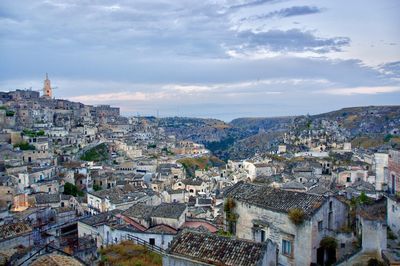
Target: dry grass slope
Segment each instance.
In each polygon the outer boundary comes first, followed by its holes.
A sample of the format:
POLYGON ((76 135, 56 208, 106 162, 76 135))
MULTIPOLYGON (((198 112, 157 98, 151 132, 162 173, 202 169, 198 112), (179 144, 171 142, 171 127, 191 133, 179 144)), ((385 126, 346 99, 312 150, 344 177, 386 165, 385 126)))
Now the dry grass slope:
POLYGON ((162 256, 154 252, 150 251, 145 247, 140 245, 137 245, 129 241, 124 241, 117 245, 112 245, 105 248, 101 250, 101 261, 99 265, 106 266, 110 265, 129 266, 162 266, 162 256))

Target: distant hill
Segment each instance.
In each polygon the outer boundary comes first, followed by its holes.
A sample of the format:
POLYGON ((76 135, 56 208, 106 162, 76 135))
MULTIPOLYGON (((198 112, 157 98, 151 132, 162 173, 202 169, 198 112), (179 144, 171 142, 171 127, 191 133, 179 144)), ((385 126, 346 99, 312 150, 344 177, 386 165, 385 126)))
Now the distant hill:
POLYGON ((316 115, 279 117, 251 118, 237 118, 228 123, 215 119, 181 118, 163 118, 161 125, 165 127, 167 132, 175 134, 180 139, 188 139, 204 144, 217 156, 222 159, 233 158, 247 158, 257 152, 265 152, 272 149, 282 141, 285 133, 301 136, 313 131, 325 131, 332 139, 351 141, 357 146, 365 148, 372 148, 387 144, 391 145, 399 142, 397 136, 400 129, 400 106, 367 106, 363 107, 350 107, 316 115))
POLYGON ((290 116, 291 117, 282 117, 260 118, 239 118, 232 120, 229 124, 234 127, 250 131, 257 133, 261 131, 269 132, 270 131, 282 131, 287 130, 288 125, 292 124, 295 118, 290 116))

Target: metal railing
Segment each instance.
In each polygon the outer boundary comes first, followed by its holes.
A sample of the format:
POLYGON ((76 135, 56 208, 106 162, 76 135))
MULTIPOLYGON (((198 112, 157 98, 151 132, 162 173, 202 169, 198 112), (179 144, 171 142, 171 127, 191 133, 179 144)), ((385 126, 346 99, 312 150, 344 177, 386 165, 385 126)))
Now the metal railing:
POLYGON ((126 239, 132 241, 137 244, 139 245, 143 245, 144 246, 150 250, 155 252, 161 255, 165 254, 165 250, 160 247, 156 245, 151 244, 148 242, 136 236, 130 235, 132 234, 127 234, 126 237, 126 239))

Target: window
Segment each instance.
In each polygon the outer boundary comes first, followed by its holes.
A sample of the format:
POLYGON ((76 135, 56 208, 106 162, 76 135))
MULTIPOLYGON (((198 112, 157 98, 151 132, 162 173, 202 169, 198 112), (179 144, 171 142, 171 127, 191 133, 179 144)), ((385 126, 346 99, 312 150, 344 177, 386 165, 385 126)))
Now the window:
POLYGON ((287 240, 282 240, 282 254, 288 256, 292 256, 292 242, 287 240))
POLYGON ((319 221, 318 224, 318 231, 322 231, 323 229, 323 221, 319 221))
POLYGON ((351 182, 351 178, 349 177, 347 177, 346 180, 346 182, 351 182))
POLYGON ((329 203, 329 210, 332 211, 332 208, 333 204, 331 200, 329 203))
POLYGON ((392 205, 392 212, 395 212, 395 205, 392 205))
POLYGON ((341 243, 341 248, 345 248, 345 243, 341 243))
POLYGON ((261 230, 261 242, 264 242, 265 240, 265 231, 263 230, 261 230))
POLYGON ((155 238, 150 238, 149 241, 150 245, 155 245, 155 238))

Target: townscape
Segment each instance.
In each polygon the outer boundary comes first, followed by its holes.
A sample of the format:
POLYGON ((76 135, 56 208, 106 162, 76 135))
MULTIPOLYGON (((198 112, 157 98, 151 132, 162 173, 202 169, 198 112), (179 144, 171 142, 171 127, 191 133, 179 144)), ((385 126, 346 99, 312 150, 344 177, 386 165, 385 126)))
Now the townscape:
POLYGON ((234 126, 221 121, 183 118, 121 117, 119 108, 107 105, 91 106, 54 97, 50 80, 46 74, 43 91, 23 90, 0 92, 0 265, 129 265, 179 265, 333 265, 366 265, 370 263, 400 264, 400 107, 365 107, 353 112, 364 113, 372 122, 375 116, 384 121, 374 132, 363 119, 358 130, 365 130, 364 134, 346 129, 346 121, 356 121, 356 114, 340 112, 342 120, 307 116, 286 118, 286 126, 252 126, 253 134, 247 134, 245 128, 240 130, 242 140, 232 140, 234 126), (247 147, 246 155, 225 153, 223 160, 217 157, 226 138, 232 141, 227 145, 232 147, 238 143, 247 147), (276 134, 270 141, 261 141, 271 133, 276 134), (385 138, 377 142, 379 134, 385 138))

